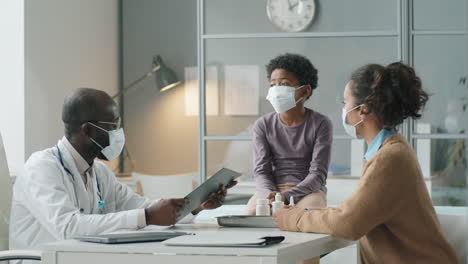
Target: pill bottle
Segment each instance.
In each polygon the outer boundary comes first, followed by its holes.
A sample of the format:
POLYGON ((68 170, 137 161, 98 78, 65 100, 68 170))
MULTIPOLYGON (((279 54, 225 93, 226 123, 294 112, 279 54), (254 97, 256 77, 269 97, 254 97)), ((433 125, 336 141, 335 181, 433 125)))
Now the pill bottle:
POLYGON ((258 199, 256 203, 256 215, 259 216, 269 216, 271 215, 270 212, 269 200, 267 199, 258 199))
POLYGON ((282 201, 282 197, 280 193, 278 191, 275 196, 275 200, 272 204, 272 214, 274 214, 279 210, 284 207, 284 202, 282 201))

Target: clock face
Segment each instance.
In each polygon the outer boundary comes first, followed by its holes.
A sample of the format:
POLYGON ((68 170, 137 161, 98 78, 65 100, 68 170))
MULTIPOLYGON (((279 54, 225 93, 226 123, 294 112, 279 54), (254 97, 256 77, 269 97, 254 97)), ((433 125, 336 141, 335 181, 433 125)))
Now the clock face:
POLYGON ((309 26, 312 21, 314 17, 315 11, 315 4, 314 0, 267 0, 267 14, 270 21, 280 30, 286 32, 297 32, 305 30, 309 26))

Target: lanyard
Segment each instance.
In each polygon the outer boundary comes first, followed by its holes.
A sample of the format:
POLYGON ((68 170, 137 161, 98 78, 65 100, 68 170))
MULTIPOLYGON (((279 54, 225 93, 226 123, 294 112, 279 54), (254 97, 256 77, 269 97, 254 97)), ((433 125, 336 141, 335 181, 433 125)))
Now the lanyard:
MULTIPOLYGON (((104 209, 105 205, 105 201, 102 198, 101 190, 99 181, 97 176, 96 174, 96 178, 97 194, 99 199, 98 204, 98 208, 100 212, 104 209)), ((75 182, 75 180, 74 176, 69 169, 65 166, 60 149, 59 149, 58 145, 56 146, 59 160, 62 166, 69 176, 71 176, 73 182, 75 182)), ((76 201, 79 201, 77 195, 76 191, 75 190, 75 195, 76 201)), ((84 211, 82 210, 84 209, 80 208, 80 212, 84 211)))

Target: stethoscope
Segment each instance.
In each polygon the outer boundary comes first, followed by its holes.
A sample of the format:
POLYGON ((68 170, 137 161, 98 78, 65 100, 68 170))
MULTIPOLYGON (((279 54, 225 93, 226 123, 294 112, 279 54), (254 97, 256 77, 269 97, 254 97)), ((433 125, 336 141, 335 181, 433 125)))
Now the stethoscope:
MULTIPOLYGON (((98 209, 99 213, 101 213, 105 206, 105 202, 102 198, 101 192, 101 188, 97 175, 96 176, 97 194, 99 199, 98 204, 98 209)), ((75 178, 74 176, 69 169, 65 166, 60 149, 59 149, 58 145, 56 145, 58 156, 60 162, 63 168, 71 177, 73 182, 75 182, 75 178)), ((75 190, 75 196, 77 202, 78 200, 78 198, 75 190)), ((82 208, 80 208, 80 213, 81 213, 85 210, 82 208)))

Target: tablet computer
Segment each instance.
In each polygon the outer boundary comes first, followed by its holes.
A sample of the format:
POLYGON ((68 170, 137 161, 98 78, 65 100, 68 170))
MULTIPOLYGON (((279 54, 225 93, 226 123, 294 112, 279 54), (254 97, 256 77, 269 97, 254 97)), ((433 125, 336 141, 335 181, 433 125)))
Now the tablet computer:
POLYGON ((163 231, 135 231, 133 232, 117 233, 97 235, 93 235, 77 236, 73 238, 85 242, 89 242, 109 244, 128 243, 144 242, 148 242, 163 241, 172 238, 184 235, 193 235, 185 232, 163 231))
POLYGON ((228 185, 232 181, 241 176, 241 173, 225 168, 222 168, 211 177, 184 198, 189 200, 190 202, 189 204, 185 205, 181 211, 177 221, 179 221, 189 214, 194 210, 199 207, 202 203, 208 199, 210 194, 214 192, 218 191, 220 184, 228 185))

